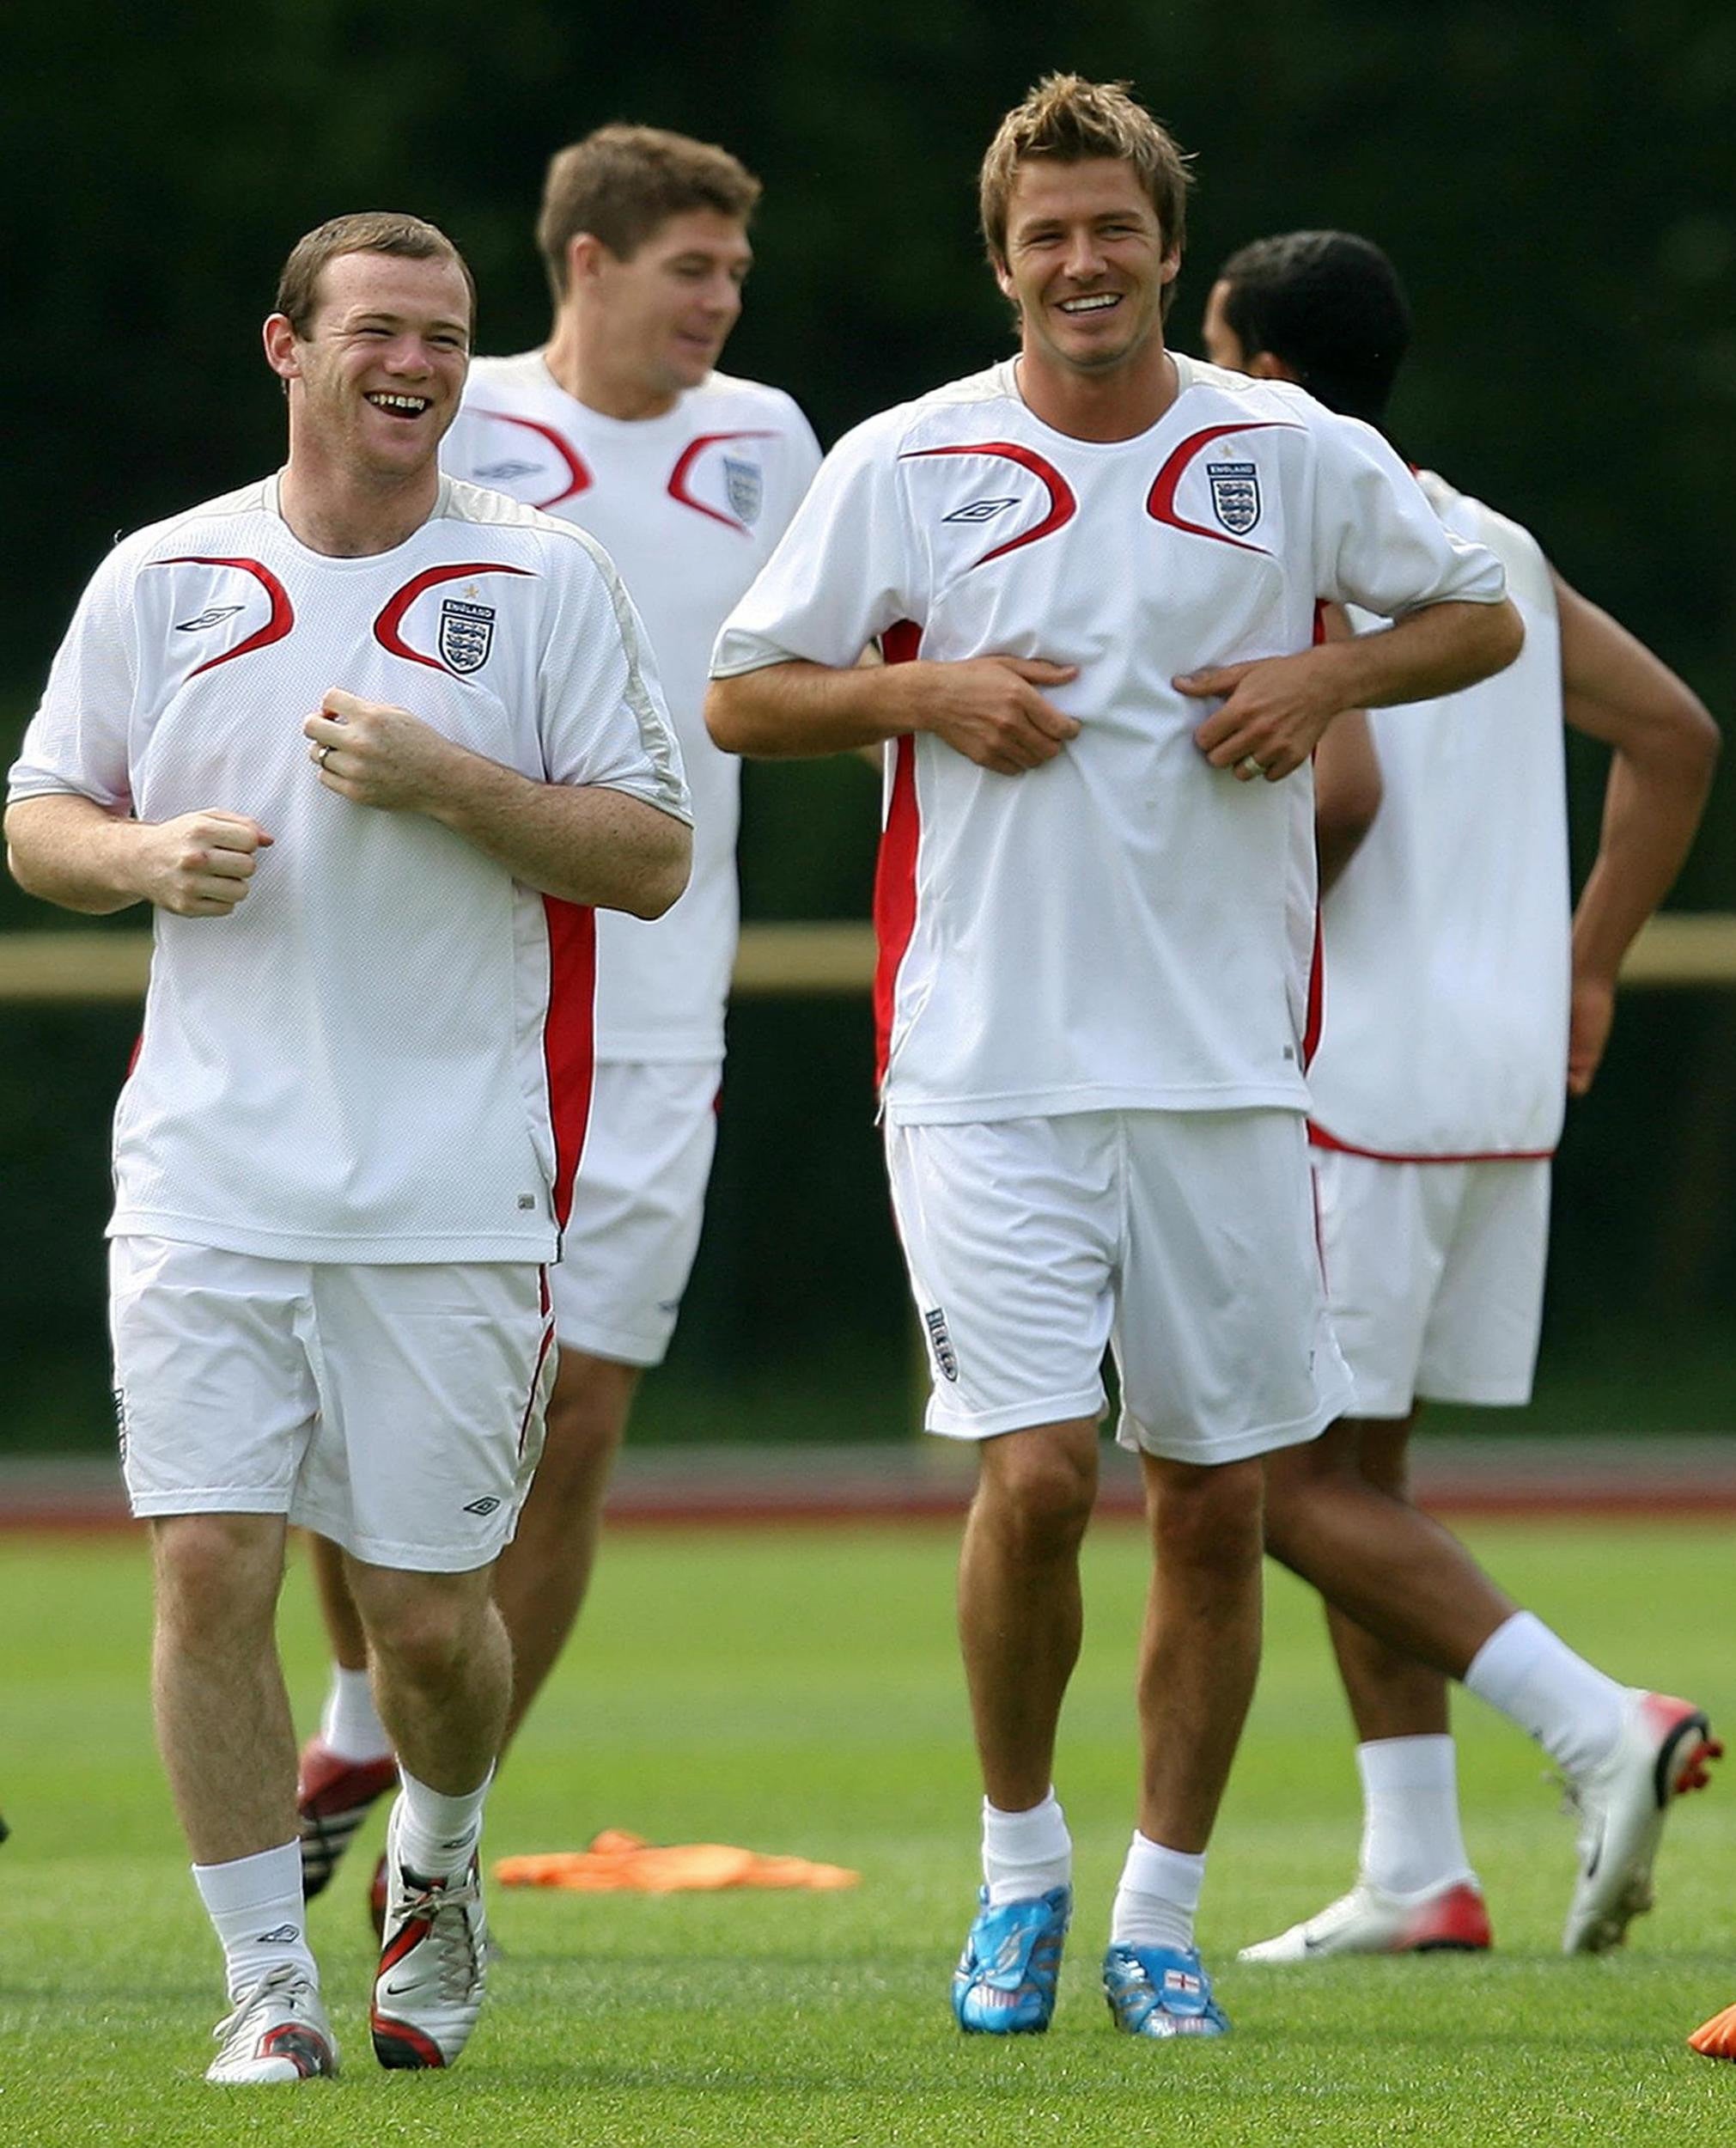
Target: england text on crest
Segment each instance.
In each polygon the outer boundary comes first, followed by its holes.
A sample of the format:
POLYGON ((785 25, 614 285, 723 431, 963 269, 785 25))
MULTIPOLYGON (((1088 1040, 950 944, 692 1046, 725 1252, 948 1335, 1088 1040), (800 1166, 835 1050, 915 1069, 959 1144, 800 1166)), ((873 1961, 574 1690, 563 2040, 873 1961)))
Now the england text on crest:
POLYGON ((1207 463, 1206 472, 1209 483, 1213 511, 1221 523, 1232 535, 1241 536, 1252 530, 1260 520, 1262 505, 1256 464, 1250 461, 1207 463))
POLYGON ((758 461, 727 455, 722 459, 726 492, 730 510, 740 522, 751 528, 758 522, 763 501, 763 471, 758 461))
POLYGON ((437 646, 442 661, 454 674, 467 675, 479 670, 490 655, 496 613, 493 607, 450 598, 442 601, 437 646))

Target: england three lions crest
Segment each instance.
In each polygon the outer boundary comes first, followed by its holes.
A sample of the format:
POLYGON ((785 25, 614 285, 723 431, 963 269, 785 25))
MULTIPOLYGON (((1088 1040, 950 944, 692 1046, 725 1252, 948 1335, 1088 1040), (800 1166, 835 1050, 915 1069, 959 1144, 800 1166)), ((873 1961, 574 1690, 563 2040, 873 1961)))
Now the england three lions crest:
POLYGON ((751 528, 758 522, 763 502, 763 472, 758 462, 727 455, 722 459, 727 502, 731 511, 742 524, 751 528))
POLYGON ((437 645, 442 660, 454 674, 462 676, 475 673, 485 664, 491 651, 496 617, 495 608, 456 599, 446 599, 442 603, 437 645))
POLYGON ((1260 520, 1262 507, 1257 467, 1253 462, 1223 462, 1206 464, 1213 511, 1222 527, 1233 535, 1241 537, 1252 530, 1260 520))

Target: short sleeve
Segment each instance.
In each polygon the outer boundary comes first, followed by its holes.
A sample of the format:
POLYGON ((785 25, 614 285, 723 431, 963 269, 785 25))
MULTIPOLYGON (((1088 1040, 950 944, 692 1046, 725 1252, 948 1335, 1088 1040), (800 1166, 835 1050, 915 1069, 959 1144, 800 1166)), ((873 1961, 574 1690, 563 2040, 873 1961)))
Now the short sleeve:
POLYGON ((539 723, 545 772, 549 782, 614 789, 633 795, 685 821, 692 816, 679 749, 643 625, 614 568, 601 548, 576 532, 562 532, 551 540, 551 577, 554 589, 539 667, 539 723))
POLYGON ((1319 596, 1356 606, 1388 619, 1442 601, 1497 602, 1507 594, 1504 571, 1491 551, 1446 530, 1415 477, 1376 430, 1358 421, 1321 412, 1315 422, 1319 449, 1315 497, 1315 541, 1319 596))
POLYGON ((9 773, 9 800, 67 793, 85 796, 111 811, 127 812, 132 804, 127 748, 138 688, 138 655, 130 600, 132 574, 121 555, 111 555, 88 584, 54 660, 40 706, 27 729, 19 757, 9 773))
POLYGON ((893 442, 883 423, 874 420, 845 437, 821 463, 813 483, 770 560, 724 624, 712 656, 712 676, 729 677, 790 660, 804 660, 838 668, 853 665, 868 643, 892 625, 913 615, 915 573, 893 442))

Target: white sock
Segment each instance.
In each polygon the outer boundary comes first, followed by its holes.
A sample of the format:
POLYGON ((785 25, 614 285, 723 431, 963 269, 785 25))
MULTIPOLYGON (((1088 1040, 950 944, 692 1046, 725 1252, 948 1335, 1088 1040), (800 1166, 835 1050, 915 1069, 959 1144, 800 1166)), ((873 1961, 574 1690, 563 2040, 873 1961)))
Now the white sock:
POLYGON ((467 1870, 479 1838, 484 1803, 493 1778, 493 1769, 475 1791, 454 1797, 437 1792, 400 1767, 400 1797, 394 1820, 393 1845, 399 1864, 422 1880, 438 1881, 459 1877, 467 1870))
POLYGON ((228 1995, 232 2003, 281 1962, 293 1961, 318 1987, 318 1971, 307 1942, 299 1842, 292 1840, 283 1846, 219 1864, 191 1867, 196 1885, 223 1950, 228 1995))
POLYGON ((1035 1807, 1020 1812, 1005 1812, 984 1799, 982 1809, 982 1860, 990 1906, 997 1907, 1011 1901, 1034 1900, 1054 1889, 1071 1884, 1072 1846, 1063 1812, 1052 1787, 1043 1802, 1035 1807))
POLYGON ((1355 1752, 1365 1803, 1360 1873, 1374 1886, 1393 1895, 1410 1895, 1473 1877, 1459 1823, 1454 1741, 1449 1735, 1436 1734, 1390 1738, 1361 1743, 1355 1752))
POLYGON ((1465 1686, 1507 1716, 1535 1739, 1571 1779, 1581 1775, 1614 1749, 1629 1696, 1626 1689, 1576 1655, 1533 1614, 1520 1611, 1500 1626, 1478 1651, 1465 1673, 1465 1686))
POLYGON ((362 1762, 390 1756, 393 1742, 377 1714, 368 1669, 351 1670, 334 1663, 320 1731, 322 1742, 338 1758, 350 1762, 362 1762))
POLYGON ((1194 1946, 1194 1925, 1205 1871, 1206 1855, 1179 1852, 1160 1846, 1135 1831, 1112 1906, 1111 1945, 1169 1948, 1185 1951, 1194 1946))

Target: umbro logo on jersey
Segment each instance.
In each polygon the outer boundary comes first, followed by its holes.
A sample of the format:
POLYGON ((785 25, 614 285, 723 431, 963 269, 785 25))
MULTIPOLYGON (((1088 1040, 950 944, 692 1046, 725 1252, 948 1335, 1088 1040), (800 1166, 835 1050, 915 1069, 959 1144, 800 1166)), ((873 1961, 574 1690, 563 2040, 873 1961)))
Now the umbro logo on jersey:
POLYGON ((534 474, 539 467, 537 463, 509 459, 478 467, 473 473, 476 479, 491 484, 504 484, 534 474))
POLYGON ((923 1316, 935 1364, 942 1376, 949 1383, 956 1383, 958 1377, 958 1362, 950 1340, 946 1317, 942 1309, 937 1307, 925 1310, 923 1316))
POLYGON ((484 1497, 468 1504, 462 1509, 465 1512, 484 1517, 493 1513, 501 1504, 499 1498, 492 1496, 484 1497))
POLYGON ((493 607, 449 597, 442 603, 437 642, 440 656, 452 672, 461 676, 475 673, 486 662, 491 650, 496 613, 493 607))
POLYGON ((1254 528, 1260 520, 1262 505, 1256 464, 1251 462, 1221 462, 1205 465, 1214 512, 1221 524, 1234 536, 1243 536, 1254 528))
POLYGON ((1018 503, 1015 497, 977 499, 942 517, 944 523, 978 524, 986 522, 1018 503))
POLYGON ((209 630, 237 615, 245 608, 242 605, 211 606, 195 617, 176 624, 174 631, 192 633, 209 630))

